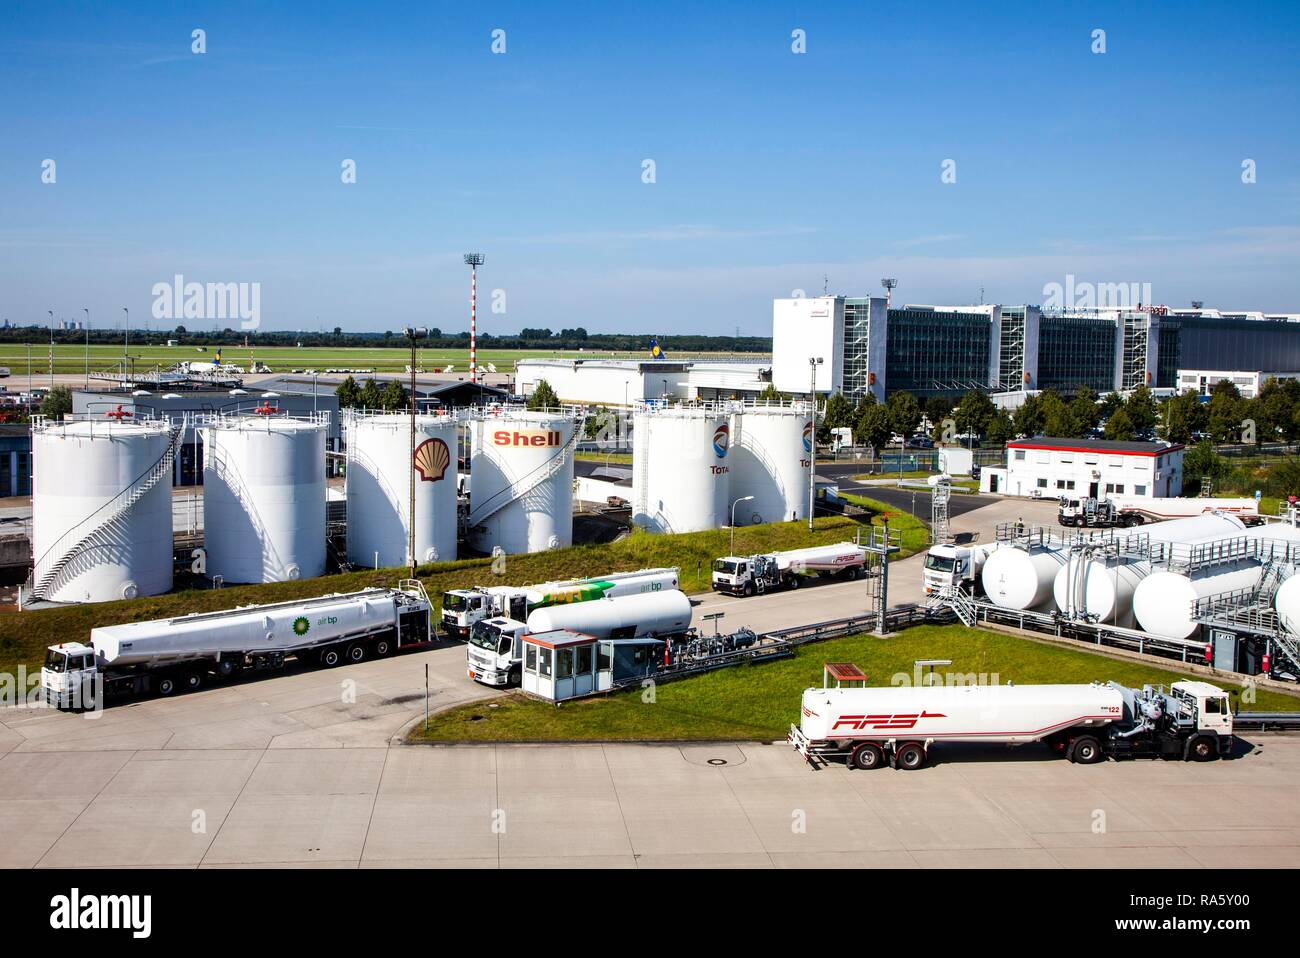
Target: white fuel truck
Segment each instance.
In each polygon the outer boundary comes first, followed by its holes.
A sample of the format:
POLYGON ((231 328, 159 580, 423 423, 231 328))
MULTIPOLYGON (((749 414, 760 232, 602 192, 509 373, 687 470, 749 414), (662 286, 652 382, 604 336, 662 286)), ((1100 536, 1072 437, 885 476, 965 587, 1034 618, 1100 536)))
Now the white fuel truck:
POLYGON ((526 622, 507 617, 498 617, 481 620, 473 626, 466 649, 468 676, 487 685, 502 686, 519 683, 522 669, 522 639, 524 635, 566 629, 603 639, 621 639, 674 636, 686 632, 691 625, 692 609, 689 599, 680 590, 597 599, 570 605, 553 606, 535 610, 529 614, 526 622))
POLYGON ((989 554, 999 547, 999 542, 985 545, 965 546, 939 543, 928 550, 923 569, 923 586, 925 595, 936 595, 949 587, 958 587, 971 591, 978 591, 981 570, 989 554))
POLYGON ((46 701, 61 708, 92 708, 112 697, 153 692, 167 697, 180 689, 195 690, 211 679, 227 679, 245 670, 272 670, 282 668, 288 656, 329 667, 385 655, 431 641, 429 598, 419 580, 402 580, 395 589, 374 588, 299 601, 238 607, 234 609, 94 628, 89 643, 67 642, 49 647, 40 680, 46 701))
POLYGON ((837 575, 847 579, 860 579, 865 569, 866 551, 851 541, 836 544, 747 556, 723 556, 714 561, 712 569, 711 586, 714 591, 746 596, 783 589, 797 589, 801 583, 801 573, 814 572, 823 577, 837 575))
POLYGON ((982 685, 808 689, 803 693, 800 723, 792 726, 787 739, 815 768, 833 758, 845 758, 853 768, 872 769, 887 763, 899 769, 917 769, 926 764, 930 747, 935 742, 1005 743, 1009 746, 1041 741, 1076 764, 1091 764, 1107 758, 1154 757, 1207 761, 1230 752, 1233 740, 1233 718, 1225 691, 1202 681, 1179 681, 1169 688, 1146 686, 1139 690, 1112 683, 1061 685, 982 685))
POLYGON ((597 599, 679 589, 679 570, 675 568, 655 568, 580 579, 551 582, 526 587, 504 586, 482 587, 466 590, 449 590, 444 595, 442 606, 442 623, 445 631, 462 638, 468 636, 475 623, 489 618, 505 616, 524 621, 536 609, 597 599))

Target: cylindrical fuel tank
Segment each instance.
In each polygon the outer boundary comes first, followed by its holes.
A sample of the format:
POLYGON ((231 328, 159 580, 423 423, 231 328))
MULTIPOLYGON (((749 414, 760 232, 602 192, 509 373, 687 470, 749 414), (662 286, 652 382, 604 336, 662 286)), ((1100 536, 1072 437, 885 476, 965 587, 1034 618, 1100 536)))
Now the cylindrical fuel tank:
POLYGON ((1068 559, 1054 577, 1053 596, 1058 609, 1075 618, 1088 618, 1093 621, 1115 624, 1127 628, 1133 626, 1132 599, 1137 586, 1151 570, 1148 562, 1112 557, 1089 557, 1076 554, 1068 559))
POLYGON ((737 408, 731 416, 731 468, 729 497, 735 505, 735 525, 745 525, 796 520, 807 515, 810 474, 809 466, 814 433, 810 407, 798 401, 792 404, 748 405, 737 408))
POLYGON ((1146 536, 1151 543, 1184 543, 1214 539, 1224 539, 1238 537, 1244 534, 1245 526, 1235 515, 1208 513, 1192 517, 1164 521, 1136 527, 1130 535, 1146 536))
POLYGON ((471 422, 471 455, 469 539, 475 549, 489 554, 498 546, 507 554, 539 552, 572 545, 572 508, 574 465, 571 444, 575 424, 573 419, 559 413, 510 410, 471 422))
POLYGON ((1300 574, 1293 573, 1289 578, 1282 582, 1277 591, 1274 601, 1276 611, 1279 621, 1286 630, 1293 635, 1300 635, 1300 574))
POLYGON ((1139 628, 1151 634, 1174 639, 1185 639, 1194 634, 1200 625, 1192 618, 1196 600, 1215 594, 1255 588, 1259 584, 1262 566, 1252 558, 1240 561, 1211 566, 1191 574, 1166 570, 1154 570, 1138 585, 1133 597, 1133 609, 1139 628))
POLYGON ((553 606, 535 610, 529 614, 527 624, 530 634, 562 629, 569 629, 600 638, 607 638, 616 633, 622 637, 677 634, 689 628, 692 616, 690 600, 679 590, 666 591, 591 600, 584 602, 553 606))
POLYGON ((632 520, 638 525, 652 532, 677 533, 715 529, 728 524, 732 504, 743 508, 730 494, 730 426, 728 413, 720 408, 684 406, 641 410, 634 416, 632 520))
POLYGON ((1066 561, 1066 554, 1060 547, 1034 547, 1029 549, 1004 546, 991 553, 983 565, 981 579, 985 592, 991 601, 1004 608, 1033 611, 1044 611, 1052 606, 1054 581, 1057 573, 1066 561))

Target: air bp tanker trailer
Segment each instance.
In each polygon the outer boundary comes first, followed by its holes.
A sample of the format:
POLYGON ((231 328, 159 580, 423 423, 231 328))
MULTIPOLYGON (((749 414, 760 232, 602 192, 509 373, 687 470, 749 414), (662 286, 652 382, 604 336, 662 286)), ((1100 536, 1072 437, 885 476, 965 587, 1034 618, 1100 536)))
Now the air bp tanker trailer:
POLYGON ((289 657, 331 667, 430 643, 430 601, 420 581, 407 579, 392 589, 374 588, 298 601, 246 606, 228 610, 95 628, 91 630, 89 645, 72 641, 48 647, 40 682, 46 701, 62 708, 96 707, 100 688, 107 698, 153 692, 166 696, 180 689, 195 690, 210 680, 228 679, 246 670, 278 670, 289 657))
POLYGON ((867 551, 851 541, 835 544, 746 556, 723 556, 714 561, 710 585, 713 590, 739 596, 800 587, 803 572, 814 572, 823 577, 837 575, 847 579, 857 579, 864 573, 867 551))
POLYGON ((442 622, 444 630, 460 637, 468 637, 475 623, 486 619, 503 616, 524 622, 533 610, 603 598, 610 598, 674 590, 680 587, 678 568, 655 568, 579 579, 550 582, 527 587, 505 586, 481 587, 465 590, 449 590, 444 595, 442 607, 442 622))
POLYGON ((829 687, 804 691, 799 725, 792 725, 787 739, 815 768, 833 758, 844 758, 852 768, 871 769, 886 764, 908 770, 924 767, 934 742, 999 743, 1013 745, 1043 741, 1055 752, 1078 764, 1091 764, 1107 758, 1149 757, 1207 761, 1229 752, 1233 742, 1233 719, 1226 692, 1203 681, 1180 681, 1167 688, 1148 685, 1136 690, 1113 683, 1042 685, 978 685, 898 687, 829 687))

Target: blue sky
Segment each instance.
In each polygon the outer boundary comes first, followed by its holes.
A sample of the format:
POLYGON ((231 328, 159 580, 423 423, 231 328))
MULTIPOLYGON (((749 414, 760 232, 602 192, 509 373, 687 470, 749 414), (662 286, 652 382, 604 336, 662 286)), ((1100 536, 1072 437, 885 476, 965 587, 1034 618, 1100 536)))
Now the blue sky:
POLYGON ((883 275, 898 276, 902 302, 978 302, 1040 302, 1047 282, 1151 282, 1155 302, 1300 311, 1300 4, 635 3, 329 4, 6 4, 0 17, 0 314, 17 324, 90 310, 96 326, 149 316, 152 285, 180 273, 193 282, 260 282, 264 327, 382 329, 413 323, 467 329, 468 278, 460 253, 481 250, 481 326, 489 331, 582 325, 593 331, 770 333, 771 299, 798 290, 874 294, 883 275), (505 314, 483 308, 492 289, 505 290, 505 314), (206 29, 207 53, 190 53, 192 29, 206 29), (491 53, 492 30, 506 30, 506 54, 491 53), (1242 160, 1256 161, 1257 183, 1241 183, 1242 160), (343 160, 356 161, 357 183, 340 182, 343 160), (806 30, 807 53, 790 51, 794 29, 806 30), (56 160, 57 182, 41 183, 43 160, 56 160), (1092 30, 1106 30, 1106 53, 1092 53, 1092 30), (956 183, 941 183, 941 163, 956 161, 956 183), (642 160, 654 159, 656 183, 642 183, 642 160))

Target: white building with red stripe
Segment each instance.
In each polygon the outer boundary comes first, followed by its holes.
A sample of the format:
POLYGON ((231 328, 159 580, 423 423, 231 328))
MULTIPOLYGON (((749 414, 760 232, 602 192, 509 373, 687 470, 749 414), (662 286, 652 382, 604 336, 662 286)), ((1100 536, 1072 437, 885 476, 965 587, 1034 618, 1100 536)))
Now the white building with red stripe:
POLYGON ((1008 442, 1006 469, 985 469, 981 482, 985 491, 1017 496, 1049 498, 1127 496, 1163 498, 1180 496, 1182 490, 1184 446, 1162 442, 1136 442, 1040 437, 1008 442))

